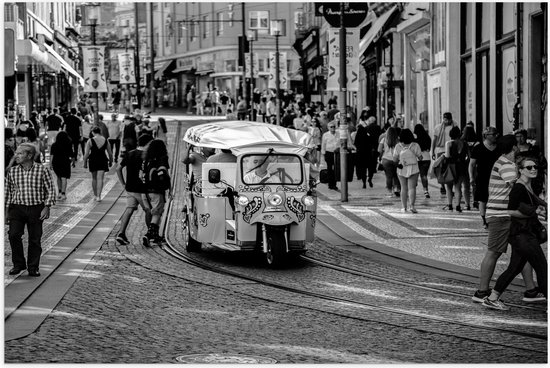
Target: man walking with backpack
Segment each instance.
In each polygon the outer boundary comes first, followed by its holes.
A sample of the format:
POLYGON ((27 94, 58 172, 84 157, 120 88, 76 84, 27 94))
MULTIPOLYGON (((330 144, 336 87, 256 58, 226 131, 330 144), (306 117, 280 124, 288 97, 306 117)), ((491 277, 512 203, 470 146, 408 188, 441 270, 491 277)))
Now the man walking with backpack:
POLYGON ((160 222, 166 201, 166 190, 171 196, 171 181, 169 173, 168 154, 165 143, 159 139, 155 139, 149 143, 144 155, 141 173, 142 179, 147 190, 146 197, 151 210, 151 222, 145 235, 142 239, 144 246, 149 247, 155 244, 159 245, 163 240, 159 233, 160 222))
POLYGON ((129 242, 125 233, 132 215, 137 209, 139 205, 145 211, 145 221, 148 228, 151 222, 151 209, 148 201, 146 197, 146 192, 147 188, 140 178, 140 171, 142 167, 142 160, 143 152, 148 143, 153 140, 152 136, 145 134, 139 137, 138 142, 138 147, 126 153, 117 167, 117 175, 120 183, 124 186, 127 193, 127 206, 121 218, 121 226, 118 234, 115 240, 121 245, 127 245, 129 242), (126 167, 126 178, 124 178, 123 171, 126 167))

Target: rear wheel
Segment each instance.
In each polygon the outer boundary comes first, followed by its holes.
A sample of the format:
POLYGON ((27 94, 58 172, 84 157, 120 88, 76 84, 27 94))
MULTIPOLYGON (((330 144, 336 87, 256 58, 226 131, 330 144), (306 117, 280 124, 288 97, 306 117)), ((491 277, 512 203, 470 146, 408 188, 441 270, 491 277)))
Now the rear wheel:
POLYGON ((199 252, 201 249, 201 243, 197 241, 191 237, 189 221, 189 216, 186 212, 182 221, 183 235, 185 243, 186 251, 191 252, 199 252))
POLYGON ((266 234, 267 238, 267 249, 266 258, 267 264, 273 267, 278 267, 286 263, 287 257, 285 232, 281 229, 268 229, 266 234))

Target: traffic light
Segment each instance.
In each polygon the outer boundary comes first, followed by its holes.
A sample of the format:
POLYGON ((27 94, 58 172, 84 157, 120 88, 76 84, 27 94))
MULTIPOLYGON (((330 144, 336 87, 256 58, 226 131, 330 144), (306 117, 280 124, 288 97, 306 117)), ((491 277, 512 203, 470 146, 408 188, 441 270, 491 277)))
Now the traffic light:
POLYGON ((244 63, 244 54, 249 52, 249 42, 245 36, 238 36, 238 47, 239 45, 238 54, 239 56, 238 61, 238 65, 243 67, 244 63))

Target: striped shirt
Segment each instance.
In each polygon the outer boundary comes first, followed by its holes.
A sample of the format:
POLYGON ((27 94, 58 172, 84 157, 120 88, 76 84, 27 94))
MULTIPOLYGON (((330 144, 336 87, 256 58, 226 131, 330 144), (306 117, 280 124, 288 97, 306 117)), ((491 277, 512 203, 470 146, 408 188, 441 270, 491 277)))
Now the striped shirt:
POLYGON ((509 216, 507 212, 509 197, 511 190, 518 177, 516 164, 503 155, 495 162, 491 171, 489 183, 489 195, 486 213, 486 217, 507 217, 509 216))
POLYGON ((32 167, 28 169, 24 169, 22 165, 17 165, 9 169, 6 179, 5 196, 5 207, 13 204, 30 206, 42 204, 46 206, 51 206, 55 204, 55 189, 51 172, 40 163, 33 163, 32 167))

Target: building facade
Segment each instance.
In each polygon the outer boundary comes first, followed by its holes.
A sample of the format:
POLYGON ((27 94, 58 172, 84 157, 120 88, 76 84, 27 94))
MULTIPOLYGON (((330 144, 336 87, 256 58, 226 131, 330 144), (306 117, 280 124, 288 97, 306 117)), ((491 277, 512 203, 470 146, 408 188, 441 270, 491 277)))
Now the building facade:
POLYGON ((23 119, 28 118, 31 111, 41 111, 47 108, 58 107, 66 108, 75 104, 78 99, 79 89, 85 82, 78 71, 80 54, 77 41, 80 30, 79 14, 75 3, 61 2, 52 3, 4 3, 4 26, 6 55, 5 64, 5 104, 7 117, 13 123, 16 115, 20 114, 23 119))

